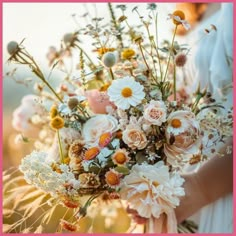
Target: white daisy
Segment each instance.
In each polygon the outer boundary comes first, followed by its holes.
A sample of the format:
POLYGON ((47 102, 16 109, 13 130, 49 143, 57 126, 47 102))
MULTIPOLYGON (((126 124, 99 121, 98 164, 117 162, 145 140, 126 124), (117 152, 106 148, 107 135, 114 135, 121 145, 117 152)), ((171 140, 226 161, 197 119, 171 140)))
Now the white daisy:
POLYGON ((117 107, 124 110, 128 109, 131 106, 136 106, 141 103, 141 102, 145 96, 145 94, 143 91, 144 87, 139 83, 135 81, 132 77, 127 76, 122 79, 118 79, 112 82, 112 85, 109 87, 108 92, 108 96, 110 97, 110 101, 114 102, 117 107))

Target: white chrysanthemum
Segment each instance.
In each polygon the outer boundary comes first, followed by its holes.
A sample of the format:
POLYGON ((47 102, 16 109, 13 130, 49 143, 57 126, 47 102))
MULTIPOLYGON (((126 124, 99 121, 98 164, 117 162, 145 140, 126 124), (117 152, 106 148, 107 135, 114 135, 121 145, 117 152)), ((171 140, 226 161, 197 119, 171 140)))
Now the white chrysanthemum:
POLYGON ((76 194, 76 191, 79 187, 79 181, 75 179, 74 174, 70 171, 68 166, 64 164, 58 165, 62 173, 58 173, 52 169, 52 164, 55 162, 47 158, 48 153, 44 152, 38 152, 34 151, 29 155, 28 155, 23 159, 21 164, 19 168, 21 172, 23 172, 25 179, 28 183, 33 185, 38 188, 42 189, 44 191, 49 193, 54 196, 58 194, 66 194, 71 195, 76 194), (67 183, 71 184, 72 189, 68 190, 64 187, 67 183))
POLYGON ((122 79, 118 79, 112 82, 111 86, 108 89, 108 95, 110 99, 110 101, 114 102, 117 107, 122 109, 125 110, 129 108, 131 106, 136 106, 141 103, 141 102, 145 96, 145 94, 143 91, 144 87, 139 83, 135 81, 132 77, 127 76, 122 79))
POLYGON ((176 173, 169 173, 168 167, 163 164, 163 162, 159 162, 154 165, 150 165, 146 163, 142 163, 141 165, 136 164, 131 170, 129 175, 124 178, 121 185, 121 197, 129 202, 130 206, 137 211, 140 216, 147 218, 153 217, 158 218, 162 213, 166 213, 174 208, 179 205, 179 197, 185 195, 183 186, 181 187, 184 181, 184 179, 180 177, 180 175, 176 173))

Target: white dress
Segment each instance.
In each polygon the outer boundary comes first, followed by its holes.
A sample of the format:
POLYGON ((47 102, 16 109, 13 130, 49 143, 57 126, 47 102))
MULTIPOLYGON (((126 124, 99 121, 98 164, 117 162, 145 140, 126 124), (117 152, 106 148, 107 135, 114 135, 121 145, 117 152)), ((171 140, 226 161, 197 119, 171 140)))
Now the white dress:
MULTIPOLYGON (((227 98, 224 106, 228 108, 233 107, 232 84, 233 42, 233 3, 223 3, 220 10, 204 22, 201 25, 197 31, 192 33, 191 38, 196 39, 196 33, 198 38, 201 38, 204 33, 205 28, 209 29, 211 24, 215 25, 217 29, 214 33, 213 31, 208 35, 204 36, 193 49, 192 55, 194 55, 194 63, 190 63, 196 67, 191 69, 192 73, 191 77, 196 88, 200 80, 202 89, 208 84, 208 87, 216 99, 227 98)), ((233 233, 233 198, 232 194, 230 194, 209 205, 200 210, 199 223, 199 233, 233 233)))

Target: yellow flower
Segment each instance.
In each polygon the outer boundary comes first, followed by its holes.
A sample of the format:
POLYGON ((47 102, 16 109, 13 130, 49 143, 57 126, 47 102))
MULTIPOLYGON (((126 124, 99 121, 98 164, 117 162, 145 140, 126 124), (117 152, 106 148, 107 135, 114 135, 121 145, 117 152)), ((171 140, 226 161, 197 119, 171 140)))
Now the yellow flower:
POLYGON ((128 59, 126 60, 130 59, 135 55, 135 51, 133 49, 129 48, 125 49, 124 49, 122 53, 122 58, 124 59, 128 59))
POLYGON ((60 129, 64 127, 64 121, 60 116, 56 116, 51 120, 50 124, 52 128, 58 130, 56 129, 60 129))
POLYGON ((51 119, 57 116, 58 113, 57 108, 56 106, 52 106, 50 110, 50 115, 51 119))
POLYGON ((102 86, 100 86, 102 87, 98 90, 102 92, 108 91, 107 90, 111 84, 112 83, 107 83, 102 86))
MULTIPOLYGON (((179 17, 180 19, 181 20, 185 20, 185 16, 184 12, 180 10, 177 10, 173 12, 173 16, 179 17)), ((175 20, 177 19, 173 18, 173 23, 176 25, 180 25, 181 23, 181 21, 175 20)))
POLYGON ((115 48, 111 48, 101 47, 102 48, 97 48, 99 49, 95 50, 99 55, 100 56, 101 56, 107 52, 111 52, 115 51, 115 48))

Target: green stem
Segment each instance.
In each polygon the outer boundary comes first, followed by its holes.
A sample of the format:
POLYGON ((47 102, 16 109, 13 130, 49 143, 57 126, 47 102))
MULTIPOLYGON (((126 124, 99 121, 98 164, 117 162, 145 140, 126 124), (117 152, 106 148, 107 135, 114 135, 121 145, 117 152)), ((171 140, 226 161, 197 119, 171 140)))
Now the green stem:
POLYGON ((57 134, 59 147, 60 158, 60 162, 63 163, 64 163, 64 159, 62 150, 62 146, 60 137, 59 130, 57 130, 57 134))
POLYGON ((18 53, 17 57, 18 56, 19 57, 26 63, 30 66, 34 74, 39 77, 42 81, 51 91, 57 98, 62 104, 63 102, 62 100, 51 86, 46 80, 43 74, 36 63, 33 59, 33 58, 26 54, 27 53, 22 52, 20 52, 24 55, 29 59, 33 62, 32 63, 28 61, 18 53))
POLYGON ((174 96, 174 101, 176 101, 176 67, 174 63, 174 69, 173 82, 174 96))
POLYGON ((148 70, 150 71, 150 69, 145 58, 142 48, 141 43, 139 43, 139 48, 143 58, 145 64, 148 70))
POLYGON ((168 59, 167 66, 163 80, 164 82, 166 79, 168 70, 170 61, 171 55, 173 48, 174 41, 177 30, 178 25, 176 25, 173 36, 171 45, 169 54, 168 59))
POLYGON ((88 55, 79 45, 75 44, 75 48, 76 46, 79 50, 83 51, 82 52, 87 58, 93 66, 95 69, 96 67, 94 63, 90 57, 88 55))
POLYGON ((115 80, 114 75, 112 69, 113 68, 109 68, 110 75, 112 80, 115 80))

